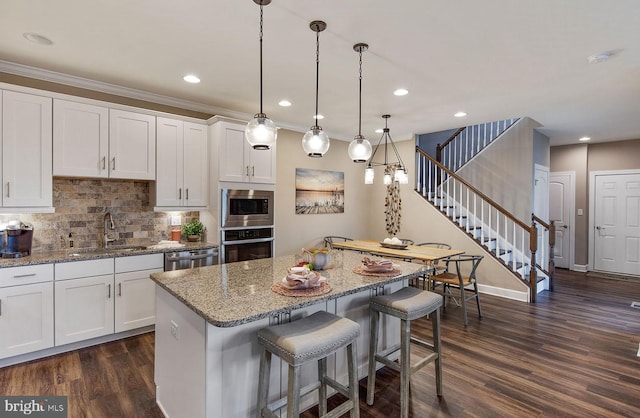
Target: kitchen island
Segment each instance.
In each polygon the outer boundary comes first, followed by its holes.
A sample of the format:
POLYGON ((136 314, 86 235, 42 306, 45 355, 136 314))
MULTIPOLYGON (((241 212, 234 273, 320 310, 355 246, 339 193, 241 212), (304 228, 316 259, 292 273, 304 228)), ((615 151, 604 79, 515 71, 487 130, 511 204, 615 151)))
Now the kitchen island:
MULTIPOLYGON (((155 399, 167 418, 186 417, 216 418, 256 416, 259 351, 256 332, 263 327, 301 318, 319 310, 324 310, 357 321, 362 328, 358 343, 359 378, 366 375, 368 356, 369 319, 368 300, 372 295, 392 292, 406 285, 408 280, 422 274, 423 265, 395 261, 399 274, 389 277, 357 274, 353 271, 362 265, 362 255, 349 252, 334 252, 328 269, 321 271, 331 288, 330 292, 316 296, 283 296, 271 290, 272 285, 286 276, 288 268, 294 265, 299 259, 294 255, 155 274, 150 276, 156 283, 156 336, 154 377, 157 390, 155 399)), ((274 358, 272 368, 280 368, 280 373, 272 371, 269 393, 270 401, 286 394, 287 382, 286 365, 274 358)), ((399 323, 389 318, 382 323, 380 347, 389 347, 399 340, 399 323)), ((338 353, 329 360, 329 369, 338 381, 347 384, 345 353, 338 353)), ((312 382, 318 377, 316 364, 307 364, 302 373, 303 386, 312 382)), ((310 397, 301 404, 305 409, 317 401, 317 397, 310 397)))

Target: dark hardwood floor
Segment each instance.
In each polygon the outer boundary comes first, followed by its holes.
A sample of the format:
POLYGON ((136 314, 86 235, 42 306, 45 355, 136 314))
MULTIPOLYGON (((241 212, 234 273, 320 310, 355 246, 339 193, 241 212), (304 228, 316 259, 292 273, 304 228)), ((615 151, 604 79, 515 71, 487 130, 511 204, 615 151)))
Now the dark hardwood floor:
MULTIPOLYGON (((450 307, 442 315, 444 395, 440 400, 435 395, 433 366, 429 365, 412 377, 411 417, 640 417, 640 358, 636 356, 640 340, 640 309, 630 308, 631 301, 640 301, 640 282, 587 277, 583 274, 559 270, 554 292, 540 293, 537 304, 527 304, 481 294, 484 317, 480 321, 475 310, 469 309, 469 327, 463 327, 460 308, 450 307)), ((69 417, 162 417, 154 402, 153 361, 153 334, 146 334, 24 364, 0 369, 0 395, 69 395, 69 417)), ((365 404, 366 378, 360 382, 361 417, 395 417, 399 415, 399 374, 386 368, 378 372, 375 406, 371 407, 365 404)), ((413 322, 413 333, 429 340, 431 332, 428 319, 413 322)), ((313 409, 304 413, 304 417, 318 416, 313 409)), ((420 347, 413 347, 412 352, 422 354, 420 347)))

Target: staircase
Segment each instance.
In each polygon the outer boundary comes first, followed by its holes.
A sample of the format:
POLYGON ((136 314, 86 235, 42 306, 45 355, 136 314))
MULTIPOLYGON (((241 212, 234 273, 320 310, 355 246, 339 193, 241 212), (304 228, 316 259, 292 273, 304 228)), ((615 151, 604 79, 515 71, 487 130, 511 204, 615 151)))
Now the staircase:
POLYGON ((443 147, 446 165, 416 146, 416 191, 428 202, 440 211, 488 253, 497 259, 519 279, 529 287, 529 301, 535 303, 537 293, 546 288, 553 290, 553 249, 555 233, 553 223, 548 224, 534 214, 526 222, 517 218, 455 173, 453 168, 458 169, 469 162, 478 153, 515 123, 517 118, 491 124, 477 125, 465 128, 471 133, 461 135, 464 129, 458 130, 443 147), (489 134, 491 125, 495 126, 496 138, 483 138, 489 134), (465 151, 459 146, 465 142, 470 148, 465 151))

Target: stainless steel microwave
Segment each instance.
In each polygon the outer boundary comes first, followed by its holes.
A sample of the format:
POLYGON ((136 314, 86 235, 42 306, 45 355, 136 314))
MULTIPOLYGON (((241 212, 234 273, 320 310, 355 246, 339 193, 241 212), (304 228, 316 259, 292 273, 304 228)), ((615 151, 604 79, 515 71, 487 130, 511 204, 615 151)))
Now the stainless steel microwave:
POLYGON ((221 209, 222 215, 221 220, 222 228, 235 227, 258 226, 269 226, 273 225, 274 213, 274 191, 256 190, 222 189, 221 209))

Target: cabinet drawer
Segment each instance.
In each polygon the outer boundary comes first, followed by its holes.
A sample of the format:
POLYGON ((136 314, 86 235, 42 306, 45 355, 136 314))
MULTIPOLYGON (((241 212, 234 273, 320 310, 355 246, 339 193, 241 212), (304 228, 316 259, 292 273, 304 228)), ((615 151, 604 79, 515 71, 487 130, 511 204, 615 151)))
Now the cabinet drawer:
POLYGON ((55 281, 86 277, 90 277, 102 275, 113 274, 114 272, 114 258, 107 258, 103 259, 80 261, 55 264, 55 281))
POLYGON ((115 259, 115 272, 119 273, 131 271, 135 271, 153 269, 164 269, 164 253, 158 253, 156 254, 139 255, 135 256, 119 257, 115 259))
POLYGON ((42 265, 37 265, 14 267, 0 269, 0 288, 4 287, 37 283, 49 281, 53 281, 53 264, 40 264, 42 265))

